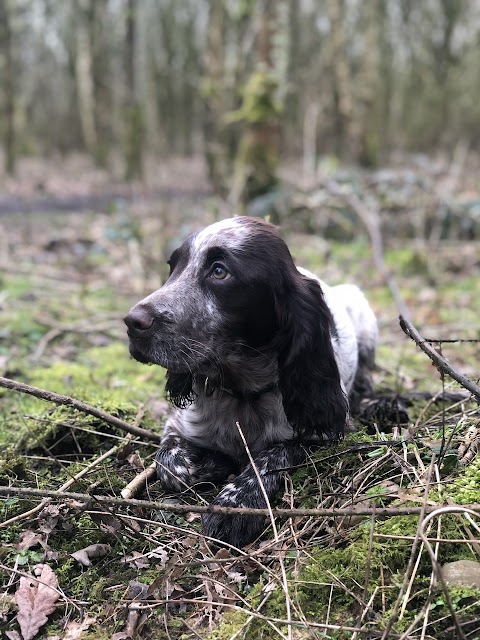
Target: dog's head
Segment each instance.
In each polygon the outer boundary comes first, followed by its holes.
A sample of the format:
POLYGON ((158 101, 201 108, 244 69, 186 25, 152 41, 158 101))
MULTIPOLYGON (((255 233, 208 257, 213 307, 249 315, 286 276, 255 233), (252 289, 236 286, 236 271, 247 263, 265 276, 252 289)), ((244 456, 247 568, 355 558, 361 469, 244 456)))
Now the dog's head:
MULTIPOLYGON (((168 388, 172 397, 189 397, 193 377, 199 375, 226 380, 233 388, 240 378, 244 386, 263 367, 270 377, 276 377, 283 395, 285 409, 288 417, 290 402, 292 423, 303 422, 292 414, 304 413, 301 400, 312 403, 312 398, 305 400, 304 393, 312 390, 318 382, 343 397, 331 340, 335 327, 318 282, 302 275, 296 268, 287 246, 273 225, 254 218, 237 217, 213 224, 200 232, 189 236, 169 259, 170 275, 164 286, 134 306, 126 317, 131 355, 141 362, 159 364, 169 371, 168 388)), ((343 412, 345 418, 346 406, 343 401, 343 412)))

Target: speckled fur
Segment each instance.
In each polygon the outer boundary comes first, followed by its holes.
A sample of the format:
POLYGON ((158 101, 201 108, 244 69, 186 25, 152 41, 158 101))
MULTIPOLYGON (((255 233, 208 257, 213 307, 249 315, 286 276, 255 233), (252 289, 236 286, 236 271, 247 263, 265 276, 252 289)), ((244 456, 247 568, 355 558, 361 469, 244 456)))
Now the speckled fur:
MULTIPOLYGON (((180 491, 202 482, 221 483, 232 473, 241 473, 219 493, 213 504, 229 506, 265 507, 265 499, 246 454, 237 424, 242 430, 269 499, 273 500, 281 485, 283 473, 274 471, 297 464, 304 458, 302 443, 339 438, 349 423, 349 397, 355 407, 372 388, 371 378, 377 334, 376 319, 360 289, 352 285, 330 287, 309 272, 296 268, 289 252, 274 226, 256 219, 241 217, 221 221, 188 238, 171 258, 171 275, 164 286, 134 306, 125 320, 129 327, 130 351, 138 360, 167 367, 167 392, 177 407, 169 418, 156 460, 158 476, 166 490, 180 491)), ((205 534, 240 547, 250 542, 263 531, 264 517, 208 515, 204 518, 205 534)))

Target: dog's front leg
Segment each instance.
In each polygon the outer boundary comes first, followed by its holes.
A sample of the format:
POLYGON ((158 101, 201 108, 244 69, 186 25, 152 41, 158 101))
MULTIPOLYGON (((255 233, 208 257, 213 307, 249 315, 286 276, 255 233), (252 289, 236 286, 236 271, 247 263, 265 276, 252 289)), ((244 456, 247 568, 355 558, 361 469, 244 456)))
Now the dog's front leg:
MULTIPOLYGON (((270 448, 264 450, 254 458, 254 464, 257 471, 250 465, 232 482, 225 486, 213 502, 212 506, 263 508, 267 506, 265 498, 265 493, 269 502, 273 500, 281 486, 281 481, 285 472, 276 470, 290 467, 301 463, 305 457, 304 448, 294 441, 272 445, 270 448), (257 473, 263 486, 263 491, 258 480, 257 473)), ((203 517, 204 533, 209 536, 228 543, 237 547, 242 547, 255 539, 263 530, 267 521, 264 515, 227 515, 215 513, 210 513, 203 517)))
POLYGON ((224 482, 230 474, 238 472, 238 464, 231 458, 223 453, 197 446, 180 436, 168 432, 163 438, 156 456, 156 464, 157 476, 165 490, 178 492, 202 482, 209 482, 215 484, 224 482))

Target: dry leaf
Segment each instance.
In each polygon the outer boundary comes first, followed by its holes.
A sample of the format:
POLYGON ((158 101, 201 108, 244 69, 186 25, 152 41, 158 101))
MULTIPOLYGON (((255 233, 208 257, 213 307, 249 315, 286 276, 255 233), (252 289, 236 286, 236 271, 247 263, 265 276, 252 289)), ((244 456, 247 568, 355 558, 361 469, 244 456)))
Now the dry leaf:
POLYGON ((458 450, 459 463, 465 466, 471 462, 475 457, 478 451, 480 438, 478 428, 474 426, 470 426, 467 431, 462 442, 460 444, 458 450))
POLYGON ((98 557, 102 557, 108 554, 111 549, 110 545, 106 544, 94 544, 86 547, 71 554, 72 557, 74 558, 84 566, 90 566, 91 562, 91 559, 98 557))
POLYGON ((47 564, 40 564, 33 568, 38 581, 32 576, 31 578, 21 577, 19 586, 15 594, 15 601, 19 609, 17 618, 22 634, 23 640, 31 640, 35 637, 39 630, 48 620, 48 616, 55 610, 56 602, 60 597, 58 592, 54 590, 58 587, 58 580, 52 569, 47 564))
POLYGON ((80 622, 74 621, 70 621, 67 625, 65 629, 65 634, 62 640, 76 640, 80 637, 83 632, 87 630, 90 626, 96 622, 96 618, 87 616, 80 622))
POLYGON ((26 530, 21 533, 19 542, 14 546, 19 550, 30 549, 38 544, 42 545, 43 548, 45 548, 44 536, 31 530, 26 530))
POLYGON ((128 456, 126 460, 132 467, 134 469, 137 471, 142 471, 146 468, 144 462, 137 452, 135 452, 128 456))
POLYGON ((56 528, 60 519, 62 519, 62 512, 66 511, 63 505, 52 504, 48 504, 42 510, 39 516, 38 525, 38 530, 48 535, 56 528))
POLYGON ((151 565, 148 559, 144 554, 134 551, 131 554, 121 559, 121 561, 129 564, 139 569, 147 568, 151 565))

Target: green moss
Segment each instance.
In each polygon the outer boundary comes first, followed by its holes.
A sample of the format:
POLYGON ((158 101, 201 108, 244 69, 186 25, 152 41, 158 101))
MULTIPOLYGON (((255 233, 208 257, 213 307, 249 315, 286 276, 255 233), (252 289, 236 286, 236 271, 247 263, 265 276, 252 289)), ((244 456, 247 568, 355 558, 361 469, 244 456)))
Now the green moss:
POLYGON ((282 113, 282 105, 276 98, 276 92, 278 84, 272 73, 260 69, 253 72, 250 76, 244 88, 242 105, 238 110, 230 112, 226 118, 226 123, 231 123, 241 121, 251 124, 269 123, 276 118, 282 113))
POLYGON ((473 462, 466 466, 459 469, 459 475, 453 482, 446 485, 445 491, 452 502, 459 504, 480 504, 480 457, 478 454, 473 462))

